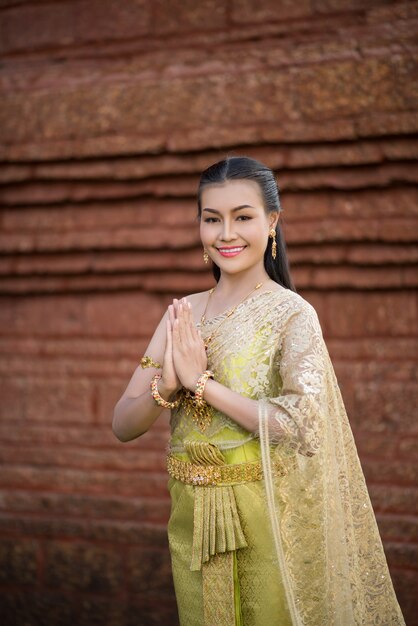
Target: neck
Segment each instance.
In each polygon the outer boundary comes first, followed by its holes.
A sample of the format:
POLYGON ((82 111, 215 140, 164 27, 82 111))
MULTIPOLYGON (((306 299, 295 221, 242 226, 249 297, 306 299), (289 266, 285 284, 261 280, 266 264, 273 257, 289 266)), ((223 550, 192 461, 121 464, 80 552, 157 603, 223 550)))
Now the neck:
POLYGON ((272 282, 263 265, 263 267, 255 266, 243 272, 235 274, 230 274, 222 272, 216 288, 217 295, 225 301, 234 300, 238 298, 243 297, 254 288, 259 283, 263 283, 263 284, 272 282))

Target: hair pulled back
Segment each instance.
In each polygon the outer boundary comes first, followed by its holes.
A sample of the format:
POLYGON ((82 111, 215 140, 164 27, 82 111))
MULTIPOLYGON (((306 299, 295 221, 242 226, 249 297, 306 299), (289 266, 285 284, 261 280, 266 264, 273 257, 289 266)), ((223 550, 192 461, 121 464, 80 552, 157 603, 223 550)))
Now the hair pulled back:
MULTIPOLYGON (((252 180, 258 184, 262 197, 266 214, 282 211, 279 195, 279 189, 272 170, 257 160, 243 156, 229 156, 224 159, 215 163, 202 172, 198 189, 198 216, 200 220, 202 211, 201 196, 204 189, 211 184, 221 184, 231 180, 252 180)), ((276 260, 272 256, 272 238, 268 237, 268 243, 264 256, 264 267, 271 279, 284 287, 297 292, 291 277, 284 236, 278 220, 276 227, 276 260)), ((220 277, 220 268, 212 261, 212 271, 217 282, 220 277)))

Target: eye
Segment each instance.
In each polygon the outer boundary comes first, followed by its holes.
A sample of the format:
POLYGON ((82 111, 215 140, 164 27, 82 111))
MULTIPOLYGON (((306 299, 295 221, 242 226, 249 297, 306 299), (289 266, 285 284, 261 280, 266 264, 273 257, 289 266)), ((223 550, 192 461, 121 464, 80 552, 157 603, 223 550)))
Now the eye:
POLYGON ((238 217, 237 220, 241 219, 245 220, 249 220, 253 219, 249 216, 242 215, 238 217))
POLYGON ((213 221, 217 221, 218 218, 213 217, 209 217, 204 219, 204 222, 209 223, 211 223, 213 221))

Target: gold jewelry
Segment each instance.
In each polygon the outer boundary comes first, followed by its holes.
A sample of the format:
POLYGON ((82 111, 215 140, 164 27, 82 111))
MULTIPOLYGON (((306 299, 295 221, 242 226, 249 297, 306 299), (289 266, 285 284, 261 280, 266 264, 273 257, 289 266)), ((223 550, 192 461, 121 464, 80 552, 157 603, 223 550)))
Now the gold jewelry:
POLYGON ((209 262, 209 256, 205 248, 203 254, 203 259, 206 264, 209 262))
MULTIPOLYGON (((212 333, 204 341, 204 345, 206 349, 212 340, 214 336, 218 331, 221 325, 230 317, 231 317, 239 305, 247 299, 252 293, 260 288, 263 284, 262 282, 257 284, 253 290, 248 294, 236 305, 233 308, 226 312, 226 315, 212 333)), ((203 325, 206 321, 205 314, 212 294, 216 287, 213 287, 209 292, 209 296, 206 305, 205 309, 201 317, 200 324, 203 325)))
POLYGON ((178 400, 171 402, 165 400, 159 393, 157 384, 159 379, 161 378, 161 374, 157 373, 153 377, 150 384, 151 390, 151 394, 157 404, 167 409, 175 408, 179 405, 180 401, 178 400))
POLYGON ((162 369, 162 365, 152 359, 152 357, 147 356, 143 356, 140 362, 140 364, 143 369, 153 367, 158 369, 162 369))
POLYGON ((271 228, 269 234, 269 236, 273 239, 272 244, 272 256, 274 260, 276 257, 276 251, 277 247, 276 242, 276 230, 273 228, 271 228))
MULTIPOLYGON (((167 469, 170 476, 184 483, 198 486, 205 485, 237 484, 262 480, 263 478, 262 464, 260 460, 246 462, 238 464, 214 465, 206 465, 193 463, 179 459, 172 454, 168 454, 167 459, 167 469)), ((273 465, 273 471, 276 476, 286 476, 287 470, 280 462, 276 460, 273 465)))
POLYGON ((199 406, 203 405, 208 403, 203 399, 203 394, 206 383, 209 378, 214 378, 213 371, 207 370, 202 374, 200 375, 197 381, 195 390, 194 395, 195 393, 195 403, 199 406))
POLYGON ((204 400, 202 405, 197 403, 193 392, 183 386, 180 392, 180 396, 179 401, 187 417, 191 414, 193 421, 198 427, 202 434, 211 423, 214 410, 215 409, 204 400))

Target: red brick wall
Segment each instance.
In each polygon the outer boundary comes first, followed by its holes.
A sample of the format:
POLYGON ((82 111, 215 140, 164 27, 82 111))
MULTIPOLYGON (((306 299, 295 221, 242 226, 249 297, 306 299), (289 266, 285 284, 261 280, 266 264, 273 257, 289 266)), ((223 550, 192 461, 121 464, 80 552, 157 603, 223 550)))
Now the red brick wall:
POLYGON ((273 0, 133 1, 99 0, 48 1, 2 0, 0 7, 0 117, 1 133, 0 312, 1 390, 0 415, 0 602, 3 624, 133 625, 177 624, 165 530, 169 509, 163 456, 168 426, 162 421, 140 440, 121 445, 111 433, 111 413, 170 298, 206 288, 214 282, 203 264, 195 216, 195 196, 200 170, 228 153, 247 154, 263 160, 278 172, 292 272, 299 292, 317 308, 339 380, 377 516, 396 589, 409 624, 416 623, 413 590, 417 583, 417 308, 417 117, 416 45, 418 3, 369 0, 273 0))

